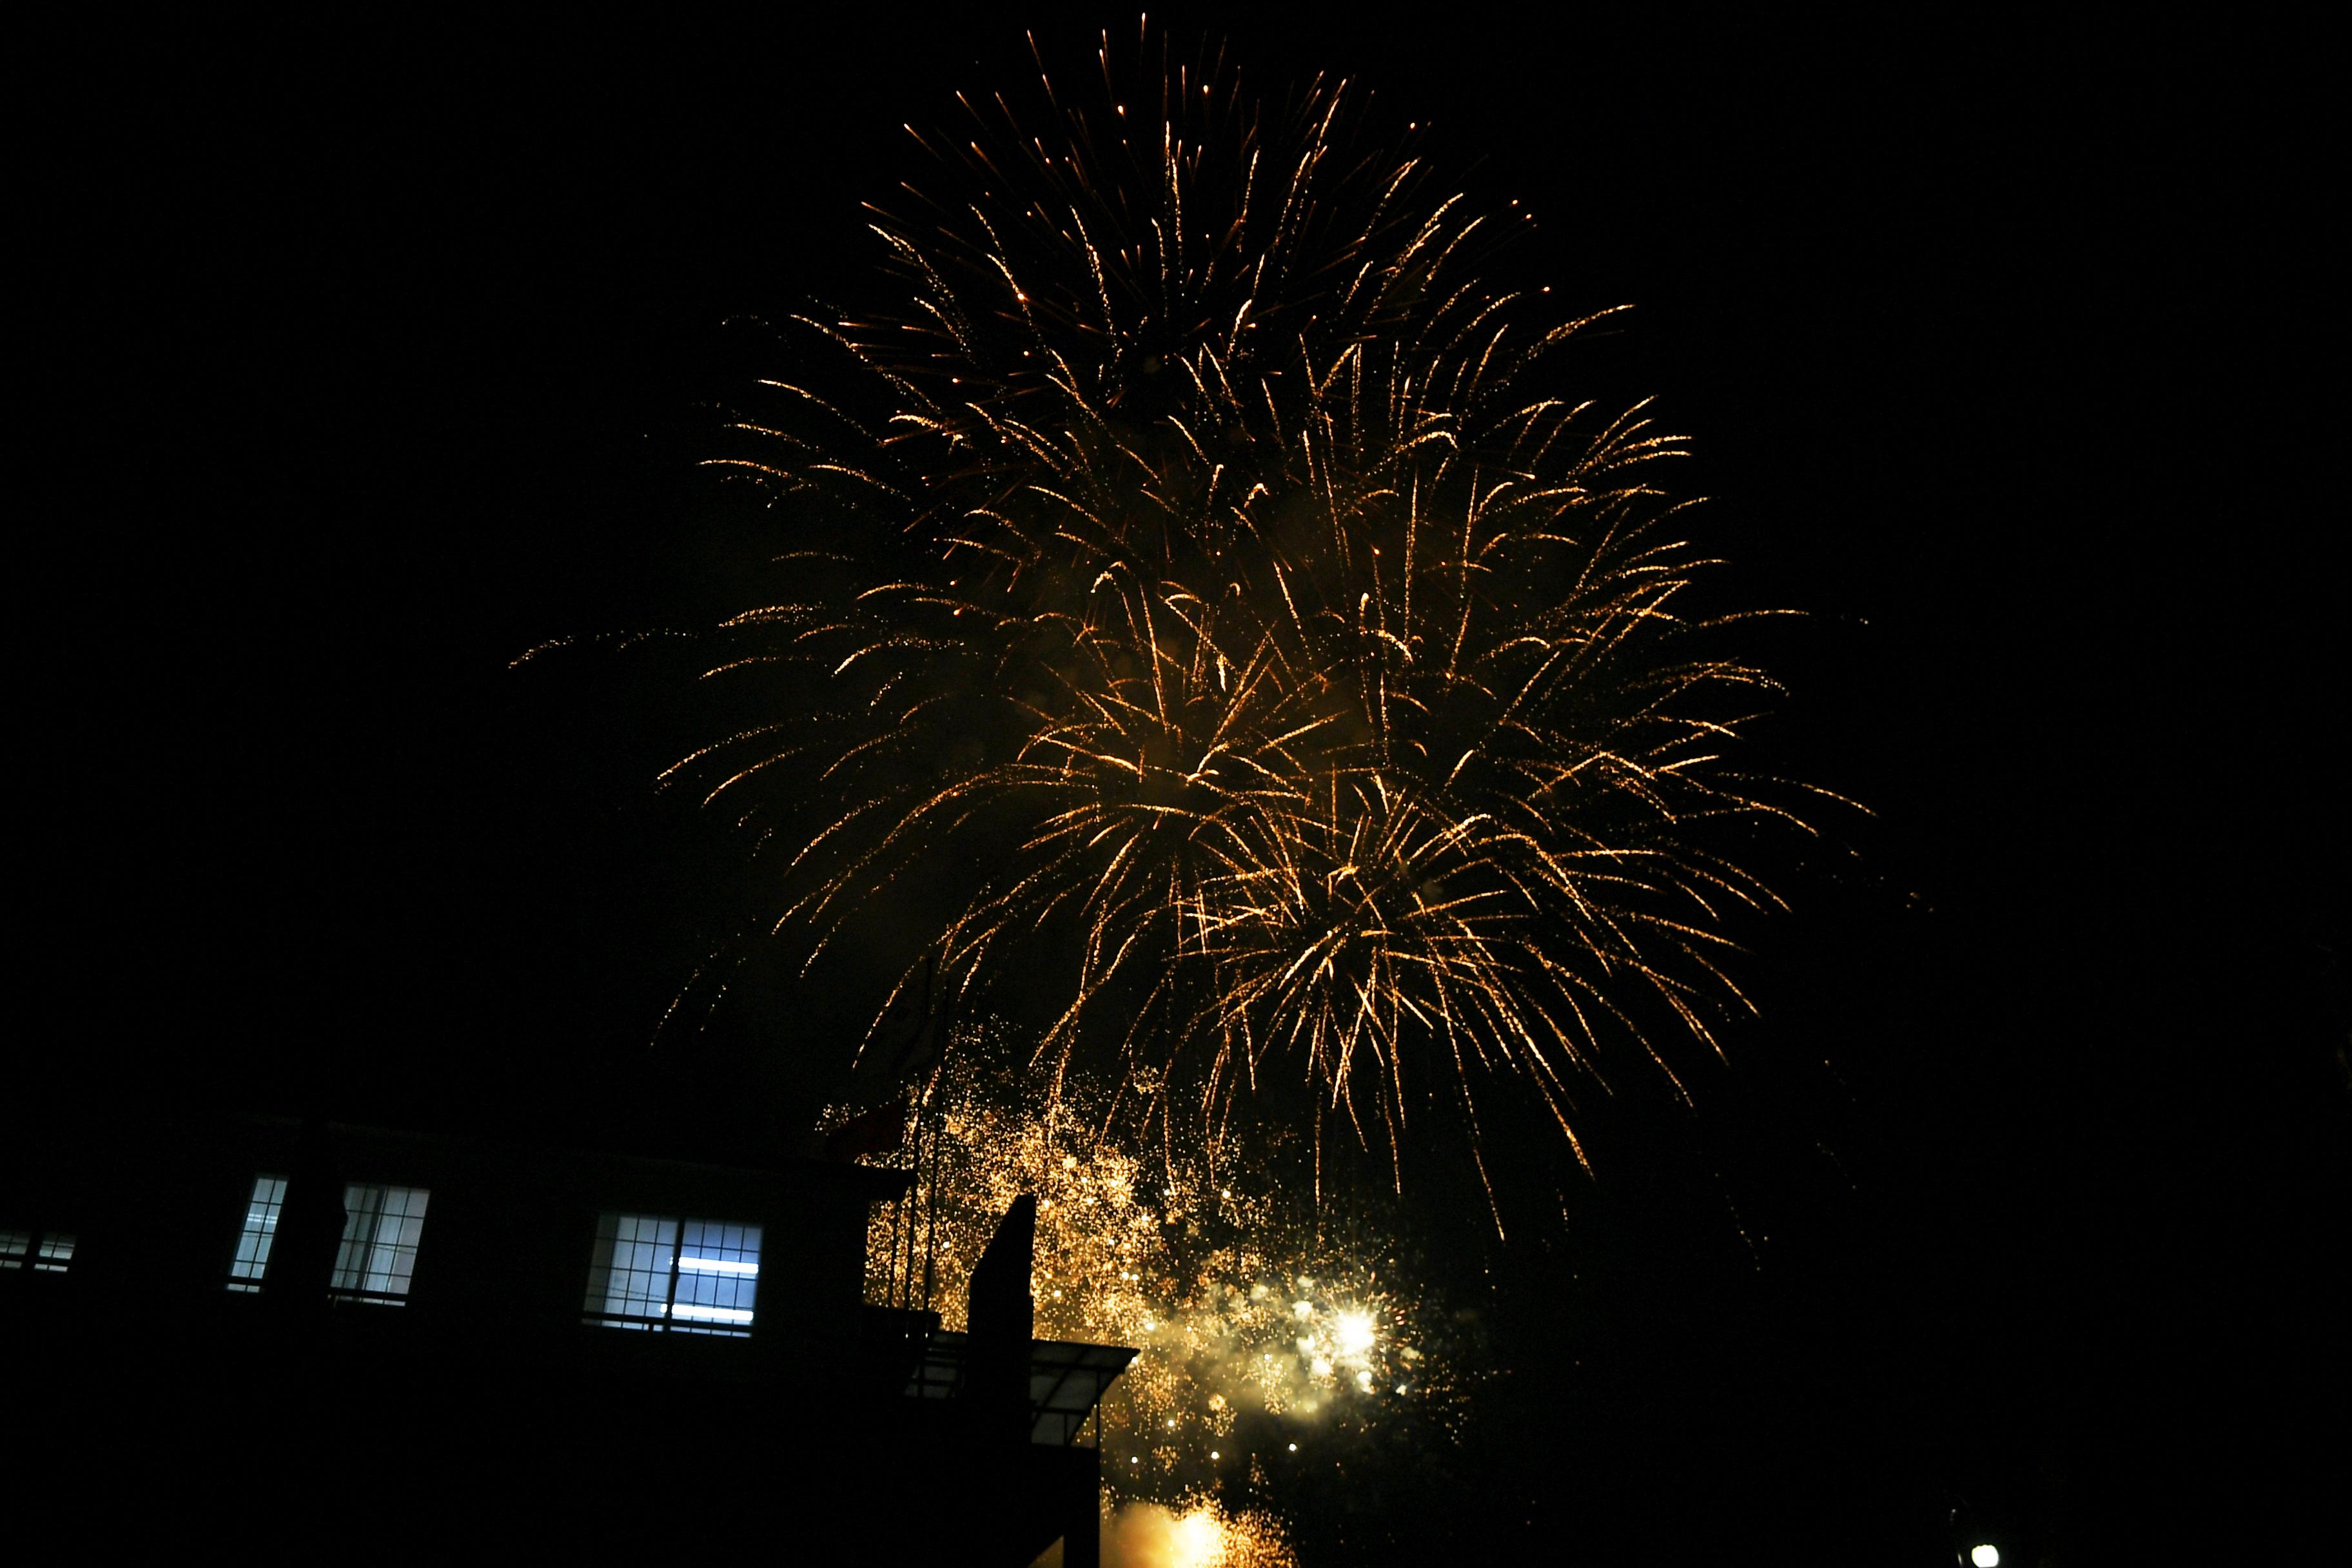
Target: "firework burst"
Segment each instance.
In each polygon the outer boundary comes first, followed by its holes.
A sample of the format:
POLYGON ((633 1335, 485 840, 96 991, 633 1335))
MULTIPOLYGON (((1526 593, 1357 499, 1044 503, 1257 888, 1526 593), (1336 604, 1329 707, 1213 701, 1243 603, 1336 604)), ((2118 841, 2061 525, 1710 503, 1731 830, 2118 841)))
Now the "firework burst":
POLYGON ((900 942, 908 965, 964 995, 1006 981, 1055 1000, 1038 1053, 1055 1079, 1086 1058, 1115 1064, 1127 1104, 1222 1142, 1245 1095, 1303 1087, 1318 1130, 1335 1117, 1395 1161, 1409 1117, 1449 1101, 1476 1137, 1479 1083, 1516 1079, 1573 1142, 1572 1094, 1624 1046, 1666 1068, 1672 1040, 1704 1042, 1738 992, 1720 967, 1727 919, 1776 900, 1732 852, 1758 823, 1796 824, 1780 789, 1732 765, 1738 738, 1776 689, 1686 608, 1709 567, 1650 475, 1682 446, 1646 419, 1558 395, 1552 358, 1583 327, 1489 277, 1515 226, 1436 185, 1410 133, 1380 141, 1349 86, 1319 79, 1277 110, 1260 104, 1220 51, 1181 60, 1148 37, 1142 65, 1102 54, 1079 79, 1039 71, 1024 100, 971 97, 954 135, 913 134, 931 172, 873 219, 892 285, 884 309, 806 315, 779 328, 786 373, 764 384, 712 467, 757 488, 777 583, 710 631, 707 671, 747 720, 663 775, 744 831, 774 899, 762 928, 805 943, 900 942))
POLYGON ((1111 1091, 1079 1073, 1055 1086, 1022 1074, 1028 1053, 1001 1024, 965 1029, 958 1049, 929 1084, 918 1145, 893 1157, 917 1178, 908 1195, 869 1234, 867 1296, 878 1303, 931 1305, 956 1329, 971 1274, 1005 1208, 1023 1193, 1036 1196, 1035 1331, 1040 1336, 1137 1346, 1141 1352, 1104 1400, 1097 1435, 1109 1503, 1137 1533, 1194 1541, 1198 1552, 1135 1552, 1141 1559, 1282 1564, 1281 1479, 1292 1470, 1393 1449, 1427 1465, 1432 1447, 1455 1441, 1467 1416, 1477 1354, 1459 1342, 1464 1330, 1397 1244, 1307 1208, 1265 1176, 1227 1175, 1224 1185, 1204 1184, 1197 1150, 1170 1162, 1144 1159, 1097 1136, 1111 1091))

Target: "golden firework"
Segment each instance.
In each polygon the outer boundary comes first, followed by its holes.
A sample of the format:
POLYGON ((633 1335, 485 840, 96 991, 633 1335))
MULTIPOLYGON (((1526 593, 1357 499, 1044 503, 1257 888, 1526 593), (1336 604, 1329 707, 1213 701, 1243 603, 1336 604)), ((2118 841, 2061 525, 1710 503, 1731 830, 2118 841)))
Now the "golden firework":
POLYGON ((1410 132, 1383 146, 1347 84, 1318 80, 1276 111, 1244 90, 1221 51, 1179 60, 1160 42, 1156 63, 1123 67, 1106 47, 1081 90, 1040 68, 1027 103, 972 96, 955 135, 917 135, 935 174, 875 219, 892 289, 879 310, 797 317, 780 331, 789 373, 764 383, 713 467, 757 487, 777 584, 716 626, 707 676, 733 691, 747 720, 665 773, 748 834, 774 900, 764 928, 806 944, 899 942, 908 967, 965 996, 996 984, 1054 999, 1038 1053, 1055 1078, 1092 1052, 1162 1126, 1180 1113, 1216 1146, 1244 1093, 1297 1084, 1313 1094, 1313 1128, 1336 1116, 1396 1158, 1409 1117, 1443 1097, 1477 1136, 1477 1086, 1499 1072, 1524 1083, 1573 1143, 1570 1091, 1623 1044, 1671 1072, 1661 1040, 1714 1041, 1712 1019, 1742 998, 1719 965, 1737 911, 1777 902, 1739 857, 1755 825, 1797 823, 1786 786, 1744 775, 1731 759, 1777 688, 1688 606, 1711 567, 1650 475, 1683 447, 1636 408, 1611 416, 1561 392, 1552 358, 1586 324, 1494 280, 1514 224, 1436 184, 1410 132))
POLYGON ((1453 1318, 1394 1254, 1304 1209, 1296 1197, 1239 1175, 1211 1185, 1201 1149, 1150 1161, 1097 1136, 1110 1091, 1078 1074, 1060 1087, 1020 1079, 1027 1053, 1002 1025, 972 1026, 928 1087, 918 1142, 889 1158, 915 1173, 915 1186, 869 1233, 867 1297, 877 1303, 930 1305, 958 1329, 971 1273, 1006 1207, 1024 1192, 1038 1199, 1033 1289, 1038 1336, 1135 1346, 1141 1352, 1106 1396, 1095 1435, 1117 1532, 1225 1552, 1200 1562, 1286 1563, 1272 1474, 1360 1449, 1368 1436, 1419 1445, 1453 1438, 1466 1415, 1472 1375, 1451 1335, 1453 1318))

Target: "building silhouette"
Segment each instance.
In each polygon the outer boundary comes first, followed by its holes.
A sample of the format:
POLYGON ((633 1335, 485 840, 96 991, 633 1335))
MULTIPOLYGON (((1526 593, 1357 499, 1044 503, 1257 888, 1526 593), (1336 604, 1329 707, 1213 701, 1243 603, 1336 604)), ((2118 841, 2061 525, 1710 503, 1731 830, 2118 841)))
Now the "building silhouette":
POLYGON ((1058 1538, 1071 1565, 1095 1562, 1100 1476, 1087 1416, 1134 1351, 1034 1339, 1029 1280, 1034 1205, 1016 1201, 972 1279, 968 1334, 943 1331, 937 1312, 864 1300, 867 1225, 875 1205, 903 1194, 907 1173, 838 1162, 788 1159, 752 1169, 549 1149, 346 1125, 248 1118, 173 1124, 41 1148, 0 1189, 0 1331, 10 1349, 12 1537, 61 1551, 169 1543, 255 1556, 386 1561, 424 1552, 660 1552, 666 1561, 751 1550, 789 1561, 1026 1564, 1058 1538))

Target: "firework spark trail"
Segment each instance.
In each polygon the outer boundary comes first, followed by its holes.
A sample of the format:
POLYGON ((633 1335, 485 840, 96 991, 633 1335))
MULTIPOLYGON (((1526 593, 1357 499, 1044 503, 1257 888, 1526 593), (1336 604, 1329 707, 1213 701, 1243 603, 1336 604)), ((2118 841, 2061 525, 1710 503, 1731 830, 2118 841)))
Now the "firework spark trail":
MULTIPOLYGON (((1152 1530, 1185 1529, 1239 1563, 1282 1563, 1276 1510, 1209 1505, 1232 1484, 1264 1500, 1267 1469, 1307 1448, 1307 1459, 1386 1427, 1416 1449, 1454 1437, 1467 1415, 1469 1384, 1452 1315, 1381 1247, 1331 1234, 1329 1225, 1263 1184, 1205 1185, 1096 1137, 1108 1091, 1078 1075, 1055 1092, 1019 1070, 1027 1054, 999 1026, 968 1031, 931 1087, 923 1150, 895 1156, 917 1167, 917 1187, 869 1236, 868 1299, 893 1302, 927 1274, 946 1327, 959 1327, 969 1278, 1005 1208, 1023 1192, 1039 1199, 1034 1288, 1038 1336, 1137 1346, 1140 1352, 1103 1404, 1098 1438, 1110 1504, 1172 1510, 1152 1530), (923 1241, 909 1247, 908 1226, 925 1227, 923 1241)), ((1179 1171, 1203 1171, 1198 1157, 1174 1161, 1179 1171)))
POLYGON ((1371 143, 1347 85, 1319 79, 1277 112, 1260 108, 1220 52, 1129 70, 1105 43, 1097 81, 1078 91, 1041 71, 1034 110, 974 98, 957 137, 915 135, 938 172, 872 226, 887 247, 895 307, 785 327, 796 363, 712 466, 758 485, 784 530, 780 593, 715 628, 711 679, 740 683, 752 717, 666 774, 773 847, 774 919, 818 952, 913 874, 957 893, 907 970, 931 964, 962 994, 1013 974, 1062 998, 1039 1049, 1058 1079, 1084 1048, 1107 1050, 1166 1129, 1179 1106, 1215 1148, 1270 1072, 1310 1089, 1318 1110, 1399 1159, 1408 1116, 1441 1093, 1476 1128, 1475 1085, 1512 1073, 1574 1144, 1573 1095, 1624 1041, 1671 1074, 1663 1039, 1714 1044, 1712 1018, 1745 1001, 1722 971, 1727 920, 1778 900, 1724 847, 1759 823, 1796 826, 1791 786, 1741 774, 1730 755, 1778 689, 1683 607, 1713 565, 1679 535, 1680 511, 1645 476, 1683 447, 1636 407, 1612 418, 1551 393, 1548 358, 1597 317, 1563 323, 1482 273, 1507 227, 1436 187, 1420 157, 1371 143), (822 675, 823 710, 787 729, 759 714, 767 671, 793 663, 822 675))

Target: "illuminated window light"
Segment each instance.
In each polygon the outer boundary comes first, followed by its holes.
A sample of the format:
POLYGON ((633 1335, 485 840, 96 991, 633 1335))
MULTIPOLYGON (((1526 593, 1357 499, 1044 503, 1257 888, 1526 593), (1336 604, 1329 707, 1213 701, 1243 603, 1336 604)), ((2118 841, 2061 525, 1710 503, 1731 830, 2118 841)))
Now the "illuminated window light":
POLYGON ((693 1257, 681 1257, 678 1261, 680 1270, 756 1276, 760 1270, 758 1263, 730 1259, 693 1257))
POLYGON ((288 1184, 283 1176, 262 1174, 255 1177, 247 1213, 229 1269, 228 1290, 244 1293, 257 1293, 265 1278, 288 1184))
POLYGON ((694 1304, 674 1304, 670 1310, 672 1317, 701 1321, 715 1321, 748 1324, 753 1320, 753 1312, 748 1310, 702 1306, 694 1304))
POLYGON ((761 1237, 761 1226, 671 1216, 608 1213, 600 1216, 583 1303, 584 1321, 613 1327, 744 1337, 753 1321, 761 1237))
POLYGON ((352 1183, 344 1190, 345 1226, 329 1289, 339 1298, 382 1305, 404 1305, 418 1251, 430 1192, 425 1189, 352 1183))
POLYGON ((0 1230, 0 1269, 24 1270, 29 1258, 31 1270, 37 1273, 68 1273, 77 1238, 72 1235, 54 1232, 0 1230))

